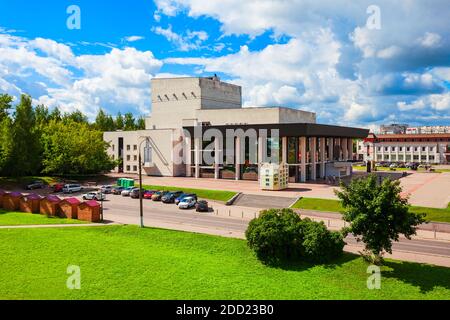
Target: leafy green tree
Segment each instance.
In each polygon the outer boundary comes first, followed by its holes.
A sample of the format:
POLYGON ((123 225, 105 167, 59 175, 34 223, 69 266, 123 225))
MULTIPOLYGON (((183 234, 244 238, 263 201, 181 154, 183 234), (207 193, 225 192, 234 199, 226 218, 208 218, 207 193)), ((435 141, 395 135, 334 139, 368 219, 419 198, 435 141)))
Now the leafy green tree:
POLYGON ((44 153, 43 163, 44 167, 43 172, 50 174, 89 174, 112 170, 116 166, 116 162, 111 159, 107 153, 108 144, 103 139, 103 133, 99 130, 92 129, 88 124, 77 122, 69 119, 64 122, 51 121, 46 128, 43 135, 44 153))
POLYGON ((61 121, 62 119, 61 111, 60 111, 58 107, 55 107, 50 114, 48 118, 48 120, 52 120, 61 121))
POLYGON ((0 123, 0 175, 8 175, 7 168, 9 161, 13 145, 13 141, 11 135, 12 119, 6 116, 0 123))
POLYGON ((66 113, 63 118, 64 121, 71 120, 75 122, 82 123, 88 123, 88 119, 81 111, 77 110, 74 111, 70 113, 66 113))
POLYGON ((116 131, 117 130, 123 130, 124 128, 124 119, 120 111, 119 111, 116 117, 115 124, 116 131))
POLYGON ((13 100, 13 97, 7 94, 0 94, 0 122, 9 115, 9 114, 8 110, 12 108, 12 106, 11 104, 13 100))
POLYGON ((16 110, 14 114, 14 119, 12 123, 11 130, 12 147, 7 164, 7 168, 5 168, 8 175, 16 176, 33 175, 39 173, 40 167, 41 146, 39 134, 36 129, 36 122, 34 110, 32 106, 32 101, 30 96, 26 95, 22 95, 19 105, 16 106, 16 110))
POLYGON ((409 211, 408 200, 400 196, 401 190, 400 181, 393 181, 389 179, 384 179, 381 184, 378 184, 376 175, 370 175, 366 178, 353 180, 349 185, 341 184, 342 191, 336 191, 337 196, 342 200, 342 204, 345 210, 343 215, 343 219, 351 224, 346 231, 355 235, 358 241, 363 241, 365 245, 365 258, 369 260, 373 263, 382 263, 382 254, 385 252, 392 253, 392 243, 399 240, 399 237, 402 233, 407 239, 416 234, 416 230, 418 225, 424 222, 424 214, 416 214, 409 211))
POLYGON ((35 107, 35 113, 36 125, 39 127, 45 126, 48 122, 50 119, 50 115, 48 107, 44 105, 39 105, 35 107))
POLYGON ((138 130, 145 130, 145 118, 141 116, 140 116, 137 121, 136 128, 138 130))
POLYGON ((136 130, 135 118, 134 117, 132 114, 132 113, 129 112, 124 115, 124 130, 127 131, 131 131, 136 130))
POLYGON ((108 115, 100 108, 98 113, 96 117, 95 123, 94 125, 96 129, 101 131, 104 132, 109 131, 113 131, 115 130, 115 126, 113 118, 109 115, 108 115))

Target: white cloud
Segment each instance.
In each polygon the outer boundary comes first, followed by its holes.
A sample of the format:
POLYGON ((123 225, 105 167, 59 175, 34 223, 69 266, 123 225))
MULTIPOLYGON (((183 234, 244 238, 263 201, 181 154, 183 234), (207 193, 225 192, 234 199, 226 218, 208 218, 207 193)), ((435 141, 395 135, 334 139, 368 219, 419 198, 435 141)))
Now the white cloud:
POLYGON ((150 82, 152 77, 162 67, 162 62, 155 58, 150 51, 143 52, 134 48, 112 49, 109 53, 101 55, 83 55, 75 56, 69 46, 47 39, 39 38, 32 40, 0 33, 0 86, 0 90, 18 97, 22 93, 29 93, 34 97, 36 103, 43 103, 51 107, 58 106, 64 111, 72 111, 77 108, 93 118, 99 107, 103 107, 112 112, 116 112, 121 108, 138 113, 147 113, 150 109, 150 82))
POLYGON ((432 48, 439 46, 441 39, 442 39, 440 35, 435 33, 427 32, 423 35, 423 36, 418 39, 418 41, 423 47, 432 48))
POLYGON ((133 35, 135 36, 129 36, 124 38, 125 41, 130 42, 134 42, 145 39, 145 37, 141 36, 133 35))
POLYGON ((178 50, 182 51, 197 50, 201 48, 203 42, 208 39, 208 34, 204 31, 193 31, 187 30, 186 35, 178 34, 173 31, 171 24, 167 28, 163 28, 159 26, 152 28, 153 32, 166 38, 170 42, 174 44, 178 50))

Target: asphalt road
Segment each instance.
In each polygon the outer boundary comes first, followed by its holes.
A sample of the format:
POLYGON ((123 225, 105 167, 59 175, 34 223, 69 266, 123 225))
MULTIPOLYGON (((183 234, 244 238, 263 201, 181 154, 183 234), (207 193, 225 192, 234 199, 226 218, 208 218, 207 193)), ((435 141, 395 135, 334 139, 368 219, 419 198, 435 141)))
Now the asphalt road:
MULTIPOLYGON (((192 210, 180 210, 173 204, 165 204, 144 199, 144 221, 147 226, 154 226, 159 227, 163 225, 174 229, 208 233, 213 234, 228 234, 242 239, 248 224, 248 220, 216 216, 212 213, 206 214, 199 214, 192 210)), ((104 218, 122 223, 131 224, 139 224, 139 200, 120 196, 108 195, 109 201, 104 202, 104 218)), ((450 242, 446 241, 423 240, 419 239, 408 240, 401 237, 400 241, 393 244, 393 248, 394 252, 405 252, 428 255, 437 255, 450 258, 450 242)), ((345 241, 349 244, 362 246, 353 236, 349 236, 345 241)))

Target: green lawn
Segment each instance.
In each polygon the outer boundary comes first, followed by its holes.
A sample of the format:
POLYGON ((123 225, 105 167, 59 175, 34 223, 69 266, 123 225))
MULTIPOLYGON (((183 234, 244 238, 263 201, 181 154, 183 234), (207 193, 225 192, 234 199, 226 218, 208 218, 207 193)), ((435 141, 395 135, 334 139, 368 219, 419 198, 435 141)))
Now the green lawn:
POLYGON ((48 217, 44 215, 36 214, 32 214, 20 212, 6 212, 0 209, 0 226, 6 226, 29 225, 38 225, 61 224, 80 224, 85 223, 84 221, 65 219, 57 217, 48 217))
POLYGON ((165 186, 147 185, 143 185, 143 188, 150 190, 178 191, 182 191, 186 193, 192 193, 197 194, 198 198, 220 201, 225 202, 231 199, 238 192, 215 190, 201 189, 185 188, 181 187, 165 186))
POLYGON ((388 260, 382 269, 381 290, 367 290, 367 264, 359 257, 347 254, 333 264, 315 266, 307 264, 282 265, 276 268, 262 265, 254 256, 243 240, 157 229, 143 229, 133 226, 108 226, 110 227, 87 228, 18 229, 0 230, 0 257, 2 264, 0 271, 0 299, 450 299, 450 268, 388 260), (81 290, 70 290, 66 288, 68 265, 79 265, 81 273, 81 290))
MULTIPOLYGON (((323 211, 336 212, 342 212, 344 211, 339 200, 320 199, 314 198, 302 198, 294 204, 293 208, 302 209, 323 211)), ((446 209, 445 209, 411 206, 410 211, 417 213, 425 213, 427 221, 446 222, 450 222, 450 202, 446 209)))

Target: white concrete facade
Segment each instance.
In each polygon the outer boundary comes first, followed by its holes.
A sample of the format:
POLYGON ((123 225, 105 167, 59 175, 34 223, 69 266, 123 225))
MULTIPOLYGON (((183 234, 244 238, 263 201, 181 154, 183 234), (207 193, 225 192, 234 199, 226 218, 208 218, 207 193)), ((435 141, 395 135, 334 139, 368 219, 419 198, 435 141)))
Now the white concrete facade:
MULTIPOLYGON (((146 130, 128 132, 118 131, 104 133, 104 140, 110 144, 108 152, 111 157, 122 160, 122 165, 116 168, 115 172, 138 173, 138 151, 143 152, 147 139, 151 148, 151 165, 144 166, 145 174, 155 176, 184 176, 200 178, 205 170, 216 179, 220 178, 224 165, 220 162, 224 157, 224 147, 218 141, 214 141, 214 164, 207 166, 203 165, 204 146, 200 140, 193 137, 185 136, 183 128, 200 125, 204 126, 255 125, 277 125, 316 124, 316 113, 282 107, 242 108, 242 91, 240 86, 222 82, 217 76, 209 78, 173 78, 152 80, 152 116, 146 117, 146 130)), ((297 137, 297 147, 304 156, 288 165, 300 168, 295 178, 302 181, 326 178, 326 164, 335 161, 347 161, 352 159, 353 138, 330 137, 297 137)), ((246 143, 238 139, 234 142, 236 148, 233 179, 241 179, 246 175, 244 171, 245 156, 236 151, 246 143)), ((254 167, 258 168, 264 163, 267 152, 267 138, 258 135, 256 154, 257 162, 254 167)), ((289 150, 288 137, 284 135, 279 142, 282 155, 280 160, 287 163, 289 150)), ((293 136, 299 135, 294 131, 293 136)))

